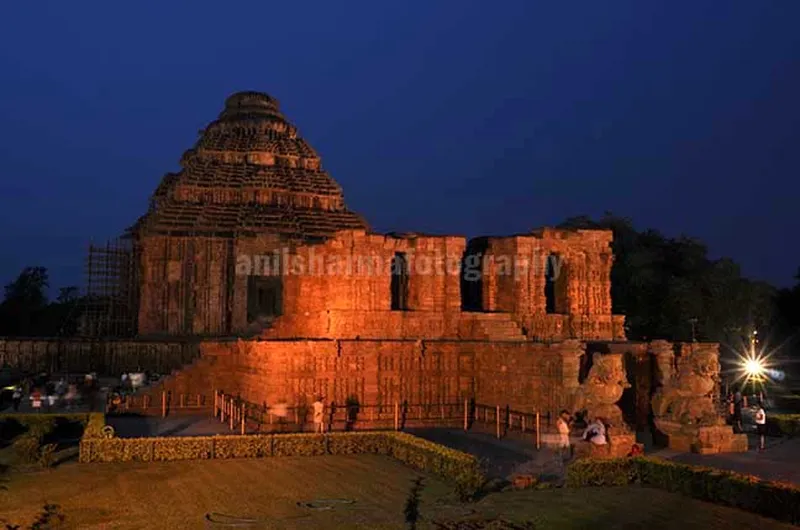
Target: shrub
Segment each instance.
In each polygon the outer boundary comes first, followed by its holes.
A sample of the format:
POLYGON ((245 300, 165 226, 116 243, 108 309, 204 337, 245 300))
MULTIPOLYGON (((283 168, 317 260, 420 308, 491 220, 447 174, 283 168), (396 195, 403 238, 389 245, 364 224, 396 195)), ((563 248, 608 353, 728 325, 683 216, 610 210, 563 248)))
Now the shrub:
POLYGON ((626 459, 592 460, 588 459, 575 461, 568 466, 566 484, 570 487, 593 486, 617 486, 637 483, 684 495, 701 500, 738 508, 765 516, 795 524, 800 523, 800 489, 792 485, 760 480, 753 476, 704 467, 691 466, 653 458, 638 457, 626 459))
POLYGON ((54 465, 56 460, 56 456, 55 455, 58 444, 50 443, 44 445, 40 447, 39 452, 38 463, 43 467, 50 467, 54 465))
POLYGON ((12 445, 13 452, 18 462, 22 464, 33 464, 39 461, 40 451, 40 439, 37 435, 25 434, 16 438, 12 445))
POLYGON ((101 438, 86 436, 80 442, 80 462, 173 461, 171 460, 245 458, 279 456, 309 456, 329 454, 377 454, 391 456, 415 469, 437 475, 454 482, 458 493, 466 499, 474 496, 486 480, 475 457, 404 433, 388 432, 348 432, 327 434, 228 435, 224 436, 144 438, 101 438))
POLYGON ((273 456, 309 456, 322 455, 327 453, 326 435, 318 434, 285 434, 274 436, 273 443, 273 456))
POLYGON ((159 461, 192 460, 190 459, 210 459, 214 456, 213 437, 175 437, 173 438, 155 438, 150 440, 154 445, 154 460, 159 461))
POLYGON ((86 419, 83 436, 85 438, 100 438, 104 437, 103 430, 106 424, 105 419, 105 415, 102 413, 89 413, 86 419))
POLYGON ((786 435, 790 437, 793 437, 800 434, 800 414, 772 414, 767 416, 767 427, 769 432, 781 435, 786 435))

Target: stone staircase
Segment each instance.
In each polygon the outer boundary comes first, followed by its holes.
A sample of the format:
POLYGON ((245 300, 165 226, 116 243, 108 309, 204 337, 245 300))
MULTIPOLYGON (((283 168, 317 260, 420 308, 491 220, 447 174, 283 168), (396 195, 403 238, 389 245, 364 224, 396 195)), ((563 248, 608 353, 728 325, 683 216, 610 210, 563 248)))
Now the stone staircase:
POLYGON ((159 410, 163 392, 167 392, 170 397, 171 408, 175 407, 180 403, 197 403, 198 395, 209 408, 213 400, 214 390, 222 388, 223 379, 227 372, 223 367, 219 366, 219 358, 215 356, 203 356, 195 359, 190 363, 180 368, 176 369, 153 385, 141 389, 133 395, 132 403, 144 404, 149 402, 149 408, 159 410))
POLYGON ((508 341, 524 341, 528 340, 522 329, 513 319, 510 313, 467 313, 471 319, 475 319, 472 328, 473 338, 479 340, 508 341))

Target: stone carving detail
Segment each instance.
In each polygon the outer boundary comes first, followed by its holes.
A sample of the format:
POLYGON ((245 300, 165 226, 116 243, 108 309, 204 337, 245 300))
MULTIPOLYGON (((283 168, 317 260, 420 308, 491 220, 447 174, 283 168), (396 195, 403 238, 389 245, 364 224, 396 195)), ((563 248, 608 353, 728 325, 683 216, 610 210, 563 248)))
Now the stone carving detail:
POLYGON ((586 379, 575 392, 573 411, 586 411, 590 418, 603 418, 608 425, 612 428, 625 431, 627 427, 622 418, 622 412, 617 404, 621 398, 625 389, 630 387, 626 377, 622 354, 606 354, 594 353, 593 358, 593 364, 586 379))
POLYGON ((704 345, 689 345, 683 348, 683 355, 678 360, 669 348, 654 344, 653 351, 660 374, 660 387, 653 398, 652 405, 656 427, 667 439, 668 446, 675 450, 697 452, 703 454, 747 451, 747 435, 733 433, 732 427, 727 426, 715 406, 713 397, 719 377, 720 368, 717 349, 712 350, 704 345))
POLYGON ((662 369, 663 382, 653 399, 653 410, 656 420, 665 420, 690 425, 720 425, 724 422, 716 410, 713 399, 713 393, 719 378, 720 367, 717 353, 699 350, 694 351, 688 350, 678 366, 677 373, 673 370, 664 374, 666 364, 663 359, 659 364, 662 369))

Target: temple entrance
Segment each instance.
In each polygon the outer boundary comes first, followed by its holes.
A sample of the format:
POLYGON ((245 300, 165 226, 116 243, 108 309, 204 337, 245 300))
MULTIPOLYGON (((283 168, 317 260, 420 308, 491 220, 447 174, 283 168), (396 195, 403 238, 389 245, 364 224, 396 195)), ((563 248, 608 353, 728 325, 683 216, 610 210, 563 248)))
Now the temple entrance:
POLYGON ((251 276, 248 279, 247 304, 248 324, 263 319, 271 319, 282 315, 282 281, 281 277, 273 277, 251 276))
POLYGON ((392 259, 391 272, 391 309, 401 311, 408 310, 409 286, 409 279, 408 264, 406 254, 398 252, 392 259))
POLYGON ((470 240, 462 258, 460 283, 461 297, 462 311, 479 312, 484 311, 483 302, 483 258, 488 246, 488 239, 484 237, 470 240))

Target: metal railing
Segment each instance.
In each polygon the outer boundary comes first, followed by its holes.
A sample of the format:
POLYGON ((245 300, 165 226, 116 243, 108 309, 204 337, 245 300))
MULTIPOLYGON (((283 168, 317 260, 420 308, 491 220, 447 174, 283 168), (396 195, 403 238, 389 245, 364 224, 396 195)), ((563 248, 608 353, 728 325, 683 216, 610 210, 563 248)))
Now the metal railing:
POLYGON ((118 413, 160 411, 162 417, 166 417, 170 412, 182 411, 187 412, 208 409, 210 405, 208 397, 202 394, 176 393, 169 391, 164 391, 154 397, 149 394, 130 394, 124 395, 112 394, 107 397, 106 413, 118 413))
MULTIPOLYGON (((465 431, 471 430, 475 425, 492 427, 495 435, 499 439, 513 432, 534 436, 537 449, 541 447, 542 415, 537 412, 522 412, 496 405, 477 404, 468 399, 462 403, 414 404, 397 401, 390 405, 359 405, 325 406, 321 428, 326 432, 341 430, 402 430, 408 427, 437 426, 461 427, 465 431)), ((245 434, 252 432, 296 432, 305 430, 310 425, 314 428, 312 407, 307 405, 279 407, 253 403, 222 391, 215 391, 212 415, 233 431, 245 434)))

